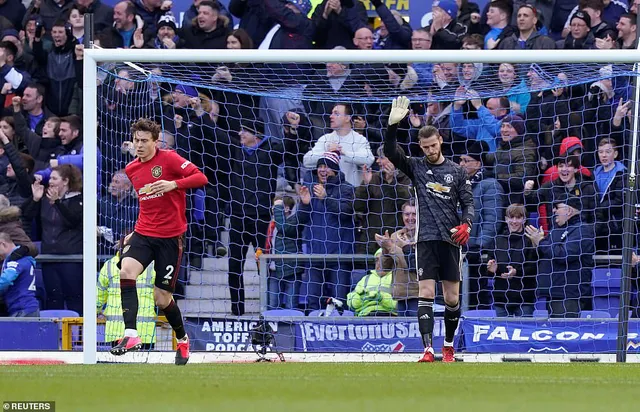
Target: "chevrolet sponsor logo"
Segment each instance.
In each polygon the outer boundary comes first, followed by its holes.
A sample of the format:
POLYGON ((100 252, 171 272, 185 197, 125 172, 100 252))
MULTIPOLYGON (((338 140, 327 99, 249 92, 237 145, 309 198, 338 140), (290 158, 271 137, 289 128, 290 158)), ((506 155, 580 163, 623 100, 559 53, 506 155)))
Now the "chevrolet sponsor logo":
POLYGON ((439 183, 435 182, 430 182, 426 184, 427 188, 439 193, 449 193, 451 189, 450 187, 444 186, 439 183))
POLYGON ((146 184, 146 185, 139 189, 138 193, 139 195, 143 195, 147 194, 151 192, 151 184, 146 184))

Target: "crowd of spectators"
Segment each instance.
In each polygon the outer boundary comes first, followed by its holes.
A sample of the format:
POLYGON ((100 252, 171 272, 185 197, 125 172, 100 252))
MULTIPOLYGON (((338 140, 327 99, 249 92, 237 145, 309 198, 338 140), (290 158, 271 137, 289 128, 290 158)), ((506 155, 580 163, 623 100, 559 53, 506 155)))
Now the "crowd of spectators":
MULTIPOLYGON (((98 72, 99 226, 96 230, 100 255, 114 256, 121 239, 133 228, 138 210, 136 196, 123 170, 134 154, 128 131, 132 121, 149 116, 164 126, 158 147, 174 149, 204 170, 211 184, 188 195, 189 245, 184 267, 200 268, 209 249, 217 257, 228 255, 232 314, 245 313, 243 270, 250 245, 276 254, 316 254, 333 256, 321 261, 274 259, 268 278, 268 307, 321 309, 329 297, 354 303, 362 314, 415 315, 417 291, 413 242, 417 216, 410 182, 380 151, 391 95, 414 95, 410 116, 400 124, 399 144, 407 155, 422 156, 416 135, 425 124, 437 127, 443 139, 443 154, 463 166, 473 187, 476 212, 471 239, 464 251, 468 266, 469 308, 493 308, 501 315, 531 316, 535 302, 544 299, 552 316, 579 316, 581 311, 593 309, 592 276, 595 253, 621 254, 623 197, 630 154, 630 78, 613 75, 613 66, 601 66, 597 81, 582 84, 579 72, 558 72, 546 65, 423 63, 406 64, 236 64, 185 65, 181 69, 163 64, 146 65, 142 76, 137 66, 102 64, 98 72), (332 255, 377 254, 375 266, 336 258, 332 255), (229 230, 229 248, 220 241, 223 230, 229 230), (371 269, 364 283, 355 274, 371 269), (384 290, 371 294, 370 280, 384 290)), ((362 1, 323 0, 312 13, 310 0, 231 0, 227 9, 215 0, 196 0, 179 23, 171 11, 171 1, 151 0, 122 1, 112 8, 97 0, 34 0, 27 9, 17 0, 0 2, 0 101, 3 112, 0 121, 0 191, 12 213, 0 212, 14 220, 17 207, 24 231, 47 254, 82 254, 82 74, 84 14, 94 13, 95 44, 104 48, 445 50, 450 49, 635 49, 637 0, 629 5, 620 0, 578 0, 549 2, 494 0, 483 9, 466 0, 435 0, 432 20, 428 27, 414 29, 382 0, 371 0, 378 18, 371 22, 362 1)), ((42 263, 46 309, 70 309, 82 313, 82 268, 80 263, 42 263)), ((14 239, 17 245, 33 246, 28 238, 14 239)))

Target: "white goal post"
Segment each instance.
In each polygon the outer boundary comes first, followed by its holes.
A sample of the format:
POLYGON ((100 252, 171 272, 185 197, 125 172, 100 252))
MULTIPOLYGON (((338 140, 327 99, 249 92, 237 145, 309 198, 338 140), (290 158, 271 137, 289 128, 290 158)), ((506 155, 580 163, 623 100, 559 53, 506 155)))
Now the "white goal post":
MULTIPOLYGON (((88 49, 84 51, 83 88, 83 109, 84 162, 83 185, 85 194, 97 193, 98 164, 97 159, 97 66, 98 62, 197 63, 233 62, 238 63, 325 63, 329 62, 376 63, 440 62, 463 63, 471 62, 488 64, 505 62, 520 63, 624 63, 631 64, 640 62, 640 50, 480 50, 413 51, 407 50, 379 51, 341 50, 167 50, 143 49, 88 49)), ((83 347, 83 364, 93 364, 97 362, 96 280, 97 245, 95 236, 97 223, 97 201, 91 196, 84 197, 83 237, 84 304, 83 347)), ((632 159, 637 159, 637 122, 633 122, 632 159)), ((635 161, 631 161, 630 176, 635 179, 635 161)), ((640 90, 635 88, 635 103, 640 102, 640 90)), ((634 118, 638 119, 639 104, 634 104, 634 118)), ((640 64, 635 68, 640 74, 640 64)))

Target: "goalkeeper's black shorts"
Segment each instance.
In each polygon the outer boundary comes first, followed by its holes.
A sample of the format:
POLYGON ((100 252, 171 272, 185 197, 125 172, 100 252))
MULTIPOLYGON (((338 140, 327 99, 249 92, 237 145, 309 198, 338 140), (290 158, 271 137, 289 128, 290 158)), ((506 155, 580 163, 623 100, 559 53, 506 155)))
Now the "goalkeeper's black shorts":
POLYGON ((416 265, 418 280, 453 281, 461 281, 461 264, 462 260, 460 247, 444 241, 423 241, 416 244, 416 265))

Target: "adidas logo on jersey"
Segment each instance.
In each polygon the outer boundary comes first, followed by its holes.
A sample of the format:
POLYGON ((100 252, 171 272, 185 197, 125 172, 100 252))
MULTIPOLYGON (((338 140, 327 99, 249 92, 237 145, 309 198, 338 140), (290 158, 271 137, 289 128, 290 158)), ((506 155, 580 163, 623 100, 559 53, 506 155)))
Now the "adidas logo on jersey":
POLYGON ((418 318, 421 319, 426 319, 426 320, 430 319, 430 316, 427 314, 424 314, 418 318))
POLYGON ((165 280, 161 283, 164 285, 169 285, 169 281, 167 280, 165 280))

